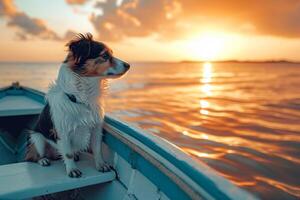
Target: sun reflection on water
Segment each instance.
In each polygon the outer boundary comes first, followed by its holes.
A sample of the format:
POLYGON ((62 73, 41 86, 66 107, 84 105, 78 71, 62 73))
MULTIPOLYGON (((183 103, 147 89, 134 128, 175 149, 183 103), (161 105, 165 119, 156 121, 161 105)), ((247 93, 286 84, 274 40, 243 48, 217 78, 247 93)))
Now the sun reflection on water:
POLYGON ((211 89, 211 85, 207 83, 201 86, 201 91, 207 96, 211 96, 212 94, 211 89))
POLYGON ((200 100, 200 104, 201 108, 208 108, 210 104, 207 100, 200 100))
POLYGON ((200 113, 204 115, 208 115, 209 113, 209 111, 207 110, 202 109, 201 108, 200 113))
POLYGON ((191 155, 192 155, 202 158, 207 158, 216 159, 221 157, 227 154, 223 153, 210 153, 200 152, 196 150, 189 148, 182 148, 182 150, 183 150, 187 153, 191 155))
MULTIPOLYGON (((209 140, 221 143, 226 144, 230 146, 237 146, 242 144, 249 145, 249 142, 241 138, 235 137, 228 137, 218 136, 210 134, 200 133, 192 131, 190 131, 184 130, 186 131, 182 131, 182 134, 191 138, 198 139, 202 139, 209 140)), ((254 145, 256 144, 251 144, 254 145)), ((257 146, 256 148, 258 148, 257 146)), ((263 148, 262 146, 261 148, 263 148)))
POLYGON ((182 132, 183 135, 196 139, 207 139, 205 140, 209 139, 209 136, 208 135, 203 133, 201 134, 196 134, 190 133, 190 132, 185 130, 185 131, 182 132))
POLYGON ((201 81, 203 83, 209 83, 211 82, 212 74, 212 64, 209 62, 205 62, 203 65, 203 74, 202 78, 203 77, 201 81))
MULTIPOLYGON (((201 82, 202 84, 201 89, 202 93, 206 96, 212 96, 212 88, 210 82, 211 84, 212 78, 212 64, 209 62, 205 62, 203 65, 202 77, 201 82)), ((204 99, 200 100, 200 113, 204 115, 208 115, 209 113, 210 112, 206 109, 209 108, 210 104, 207 100, 202 100, 204 99)))

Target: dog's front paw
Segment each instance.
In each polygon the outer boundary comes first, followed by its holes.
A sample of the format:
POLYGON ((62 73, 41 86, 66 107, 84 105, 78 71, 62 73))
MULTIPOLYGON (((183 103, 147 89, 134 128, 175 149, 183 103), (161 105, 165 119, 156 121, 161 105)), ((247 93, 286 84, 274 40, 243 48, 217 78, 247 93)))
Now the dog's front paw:
POLYGON ((40 158, 42 159, 38 160, 38 163, 42 166, 47 166, 51 165, 50 160, 46 158, 40 158))
POLYGON ((96 169, 99 171, 104 172, 110 171, 111 168, 110 165, 109 165, 106 163, 100 163, 96 165, 96 169))
POLYGON ((77 178, 81 177, 82 173, 79 169, 75 168, 76 169, 72 169, 68 172, 68 176, 73 178, 77 178))

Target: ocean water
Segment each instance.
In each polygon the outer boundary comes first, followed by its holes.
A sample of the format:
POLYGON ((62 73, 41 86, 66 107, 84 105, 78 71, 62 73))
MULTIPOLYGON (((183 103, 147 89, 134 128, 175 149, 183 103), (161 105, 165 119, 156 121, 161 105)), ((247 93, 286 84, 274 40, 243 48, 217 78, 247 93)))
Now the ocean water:
MULTIPOLYGON (((236 185, 245 189, 263 199, 300 199, 300 65, 296 64, 210 63, 132 63, 132 68, 126 76, 118 80, 111 81, 106 100, 106 111, 111 114, 168 140, 179 147, 197 161, 206 163, 220 174, 230 180, 236 185)), ((17 80, 23 85, 46 91, 49 83, 56 79, 59 63, 0 63, 0 87, 6 86, 17 80)))

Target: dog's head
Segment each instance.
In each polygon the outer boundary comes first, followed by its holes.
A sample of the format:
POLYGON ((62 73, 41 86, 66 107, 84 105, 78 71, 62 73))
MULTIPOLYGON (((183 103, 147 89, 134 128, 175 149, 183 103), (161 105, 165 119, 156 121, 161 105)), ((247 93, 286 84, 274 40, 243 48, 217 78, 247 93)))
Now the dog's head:
POLYGON ((103 43, 93 40, 93 36, 89 33, 84 35, 80 33, 75 39, 70 41, 67 45, 69 52, 67 57, 64 62, 69 64, 70 69, 81 76, 90 77, 95 77, 95 76, 103 78, 117 78, 123 75, 129 70, 130 66, 129 64, 113 56, 112 50, 103 43))

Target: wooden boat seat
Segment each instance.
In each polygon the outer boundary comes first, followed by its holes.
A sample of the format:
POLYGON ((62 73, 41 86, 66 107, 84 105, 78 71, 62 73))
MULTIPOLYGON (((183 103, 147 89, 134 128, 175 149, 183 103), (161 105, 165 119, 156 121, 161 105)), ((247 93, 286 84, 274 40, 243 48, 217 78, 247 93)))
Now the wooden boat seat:
POLYGON ((39 114, 43 108, 44 106, 43 104, 37 101, 36 101, 29 97, 20 95, 11 95, 0 98, 0 116, 9 116, 26 115, 39 114))
POLYGON ((91 185, 109 182, 115 179, 117 174, 113 171, 103 173, 96 170, 91 155, 85 154, 80 157, 81 160, 77 163, 78 168, 82 171, 83 174, 81 178, 71 178, 67 176, 63 162, 62 160, 52 162, 51 166, 43 167, 36 163, 24 162, 0 166, 0 199, 23 199, 69 190, 91 185))

